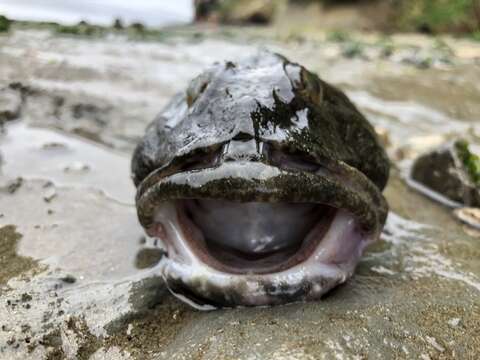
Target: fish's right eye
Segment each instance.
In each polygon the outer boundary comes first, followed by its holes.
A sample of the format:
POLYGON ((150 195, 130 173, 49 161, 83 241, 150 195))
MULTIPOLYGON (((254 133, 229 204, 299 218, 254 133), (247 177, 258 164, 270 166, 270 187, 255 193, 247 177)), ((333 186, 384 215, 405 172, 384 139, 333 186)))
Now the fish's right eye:
POLYGON ((213 148, 197 150, 190 154, 185 155, 182 159, 179 168, 180 171, 186 171, 204 169, 214 167, 218 164, 221 156, 221 152, 222 146, 213 148))
POLYGON ((296 149, 291 149, 287 147, 274 147, 270 146, 268 152, 269 162, 273 165, 285 170, 311 172, 313 173, 318 171, 321 167, 321 166, 315 158, 307 153, 301 151, 296 149))

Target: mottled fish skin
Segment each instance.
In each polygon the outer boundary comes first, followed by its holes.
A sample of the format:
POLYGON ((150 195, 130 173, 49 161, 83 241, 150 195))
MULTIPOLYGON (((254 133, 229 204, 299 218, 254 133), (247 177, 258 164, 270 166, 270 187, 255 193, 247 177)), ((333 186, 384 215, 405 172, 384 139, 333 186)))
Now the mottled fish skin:
MULTIPOLYGON (((132 176, 137 189, 137 209, 140 222, 148 230, 154 226, 159 204, 186 199, 211 199, 238 202, 251 202, 322 203, 337 209, 344 209, 354 216, 363 232, 377 236, 385 222, 388 206, 381 192, 387 183, 389 172, 389 161, 375 134, 373 127, 340 90, 324 82, 315 74, 277 54, 263 52, 239 62, 216 63, 192 81, 186 91, 177 95, 148 127, 145 135, 135 150, 132 161, 132 176)), ((232 305, 245 303, 245 299, 229 300, 218 286, 214 289, 223 302, 232 305)), ((290 294, 287 301, 298 299, 290 294)), ((181 287, 175 279, 175 287, 181 287)))
MULTIPOLYGON (((272 141, 309 154, 317 159, 345 163, 362 172, 382 191, 387 181, 389 172, 389 161, 377 139, 373 128, 364 117, 341 91, 321 80, 315 74, 277 54, 263 53, 238 63, 227 62, 214 65, 192 81, 186 92, 178 94, 149 126, 144 137, 135 152, 132 163, 133 178, 136 186, 154 170, 164 167, 199 149, 225 144, 235 139, 253 138, 259 144, 272 141)), ((261 157, 259 145, 252 155, 261 157)))

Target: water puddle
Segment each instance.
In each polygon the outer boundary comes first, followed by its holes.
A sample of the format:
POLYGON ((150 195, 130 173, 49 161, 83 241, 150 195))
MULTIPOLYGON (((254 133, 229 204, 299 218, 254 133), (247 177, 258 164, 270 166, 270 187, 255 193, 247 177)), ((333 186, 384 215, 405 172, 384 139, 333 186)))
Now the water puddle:
POLYGON ((99 189, 113 199, 125 204, 134 204, 135 189, 130 177, 130 161, 128 157, 97 144, 49 129, 36 128, 28 127, 25 123, 18 122, 6 126, 6 134, 0 137, 0 152, 2 156, 2 162, 0 171, 4 178, 9 179, 20 177, 27 179, 44 179, 52 181, 55 185, 64 186, 99 189))

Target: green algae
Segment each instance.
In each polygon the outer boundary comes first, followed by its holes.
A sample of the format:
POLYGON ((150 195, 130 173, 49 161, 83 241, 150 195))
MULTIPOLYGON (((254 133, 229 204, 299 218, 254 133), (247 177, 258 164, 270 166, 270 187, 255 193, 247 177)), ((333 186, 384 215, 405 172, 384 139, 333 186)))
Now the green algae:
POLYGON ((464 140, 460 140, 455 144, 459 158, 464 166, 466 171, 468 175, 472 181, 476 186, 480 186, 480 157, 470 151, 468 142, 464 140))
POLYGON ((13 225, 9 225, 0 227, 0 264, 3 264, 0 268, 0 285, 5 285, 12 278, 20 275, 23 273, 35 268, 37 266, 37 262, 31 258, 20 256, 16 253, 17 245, 22 236, 21 234, 16 231, 16 227, 13 225))

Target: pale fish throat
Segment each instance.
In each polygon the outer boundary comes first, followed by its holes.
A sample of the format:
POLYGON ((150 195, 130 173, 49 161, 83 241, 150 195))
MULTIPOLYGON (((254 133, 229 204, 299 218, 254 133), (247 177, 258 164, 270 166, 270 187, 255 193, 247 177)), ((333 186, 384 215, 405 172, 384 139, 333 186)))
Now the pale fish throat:
POLYGON ((203 199, 190 199, 165 202, 157 205, 154 224, 148 231, 150 235, 160 238, 166 247, 168 255, 161 260, 158 269, 173 294, 199 308, 272 305, 296 301, 318 299, 325 293, 351 276, 366 245, 375 240, 378 234, 365 232, 355 218, 348 211, 321 204, 310 203, 256 202, 243 202, 203 199))

